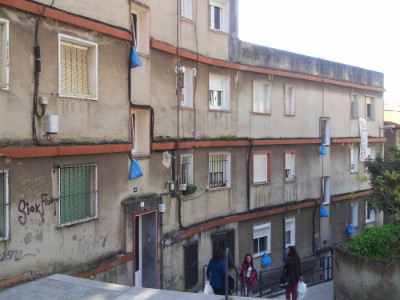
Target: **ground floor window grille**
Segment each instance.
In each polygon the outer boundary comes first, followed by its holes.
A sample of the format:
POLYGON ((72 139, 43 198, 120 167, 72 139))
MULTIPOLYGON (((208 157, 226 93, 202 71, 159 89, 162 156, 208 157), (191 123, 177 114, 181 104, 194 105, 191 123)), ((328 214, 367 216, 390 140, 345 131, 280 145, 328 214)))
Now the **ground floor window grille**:
POLYGON ((9 176, 9 171, 0 169, 0 241, 9 239, 9 179, 8 174, 9 176))
POLYGON ((197 284, 198 280, 198 243, 196 242, 191 244, 184 246, 185 268, 185 289, 187 289, 197 284))
POLYGON ((83 164, 79 165, 59 166, 59 193, 60 197, 59 202, 59 222, 60 226, 69 225, 97 218, 98 214, 97 203, 98 205, 97 176, 97 168, 96 164, 83 164))
MULTIPOLYGON (((213 252, 218 247, 223 249, 225 254, 225 249, 228 247, 232 255, 232 257, 235 257, 235 246, 234 248, 235 242, 235 232, 232 228, 232 230, 228 230, 216 233, 211 235, 212 243, 212 248, 213 252)), ((229 264, 229 268, 233 267, 232 266, 230 262, 229 264)))

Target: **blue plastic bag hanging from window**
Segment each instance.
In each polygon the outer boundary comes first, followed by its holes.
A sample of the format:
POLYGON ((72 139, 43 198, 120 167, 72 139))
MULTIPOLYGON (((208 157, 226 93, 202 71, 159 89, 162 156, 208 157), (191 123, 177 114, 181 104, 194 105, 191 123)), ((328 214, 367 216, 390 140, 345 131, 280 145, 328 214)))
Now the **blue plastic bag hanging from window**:
POLYGON ((130 64, 130 68, 135 68, 143 65, 142 64, 142 63, 134 48, 131 48, 131 53, 130 64))
POLYGON ((321 206, 320 213, 320 217, 329 217, 329 213, 327 211, 324 206, 321 206))
POLYGON ((142 170, 141 169, 139 165, 136 160, 132 159, 131 162, 129 177, 130 180, 132 180, 139 177, 143 176, 142 170))
POLYGON ((272 264, 271 260, 265 251, 262 258, 262 267, 264 267, 268 265, 272 264))

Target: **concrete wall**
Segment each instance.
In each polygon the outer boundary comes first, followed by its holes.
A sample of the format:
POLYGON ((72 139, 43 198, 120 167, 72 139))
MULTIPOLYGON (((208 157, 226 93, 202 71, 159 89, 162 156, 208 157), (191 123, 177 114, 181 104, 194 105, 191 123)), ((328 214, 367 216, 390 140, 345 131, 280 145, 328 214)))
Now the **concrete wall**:
MULTIPOLYGON (((129 43, 115 38, 52 20, 44 18, 39 21, 38 43, 41 47, 41 69, 39 80, 39 96, 47 96, 49 103, 46 108, 46 114, 58 114, 59 133, 54 135, 52 143, 72 143, 129 142, 129 116, 128 112, 129 104, 127 97, 128 92, 127 77, 128 71, 129 43), (58 95, 58 33, 93 42, 98 44, 98 100, 90 100, 62 97, 58 95)), ((1 8, 0 17, 10 21, 10 90, 0 92, 0 118, 2 126, 0 126, 0 141, 5 145, 30 144, 32 137, 32 111, 34 80, 34 61, 33 52, 34 40, 35 16, 5 8, 1 8)), ((46 144, 50 144, 45 137, 45 118, 36 118, 36 129, 39 142, 46 144)), ((37 111, 41 112, 40 104, 37 111)))
POLYGON ((370 258, 360 256, 347 252, 345 252, 341 249, 335 248, 334 252, 335 258, 335 267, 334 296, 335 300, 361 300, 366 299, 370 300, 377 299, 399 299, 400 295, 400 289, 398 285, 400 278, 400 260, 398 257, 393 259, 391 262, 370 258))

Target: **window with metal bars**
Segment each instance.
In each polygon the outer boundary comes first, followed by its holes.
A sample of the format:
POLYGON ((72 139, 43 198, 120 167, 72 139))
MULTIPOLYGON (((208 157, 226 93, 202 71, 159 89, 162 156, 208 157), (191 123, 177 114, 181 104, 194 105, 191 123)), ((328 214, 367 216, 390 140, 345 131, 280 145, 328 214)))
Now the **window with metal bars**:
POLYGON ((193 183, 193 155, 181 155, 181 161, 180 159, 181 165, 181 181, 182 183, 191 184, 193 183))
POLYGON ((230 187, 230 154, 222 153, 218 154, 209 154, 209 170, 208 187, 213 188, 230 187))
POLYGON ((59 225, 62 226, 69 225, 97 218, 98 214, 97 168, 96 164, 83 164, 77 165, 59 166, 59 218, 59 225))
MULTIPOLYGON (((234 229, 230 229, 232 230, 227 230, 215 233, 211 235, 212 243, 212 249, 213 253, 216 248, 222 248, 224 251, 225 254, 225 249, 228 247, 232 255, 232 257, 235 257, 235 246, 234 248, 235 242, 235 233, 234 229)), ((230 262, 228 268, 234 267, 233 266, 230 262)))
POLYGON ((187 289, 197 284, 198 280, 198 245, 197 241, 195 242, 184 246, 185 268, 185 289, 187 289))
POLYGON ((97 44, 59 34, 59 92, 62 97, 72 97, 90 99, 97 99, 97 44))
POLYGON ((3 169, 2 171, 0 168, 0 241, 3 240, 8 240, 9 238, 9 179, 8 174, 9 176, 9 171, 3 169))

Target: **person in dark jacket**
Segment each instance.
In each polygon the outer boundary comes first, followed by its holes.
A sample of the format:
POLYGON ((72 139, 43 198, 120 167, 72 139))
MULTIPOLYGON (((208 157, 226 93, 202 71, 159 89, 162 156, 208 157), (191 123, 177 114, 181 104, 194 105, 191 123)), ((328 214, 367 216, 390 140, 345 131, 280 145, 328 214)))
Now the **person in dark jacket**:
POLYGON ((223 249, 219 248, 216 248, 213 253, 213 257, 209 262, 206 273, 207 280, 209 280, 212 288, 213 288, 214 294, 225 295, 225 276, 226 272, 225 265, 225 257, 223 249))
POLYGON ((285 264, 285 276, 288 276, 290 278, 290 282, 291 284, 286 289, 286 300, 290 300, 290 294, 292 294, 292 300, 297 300, 297 289, 299 281, 304 279, 303 278, 301 268, 301 263, 296 249, 294 246, 290 246, 286 249, 287 253, 285 264))

